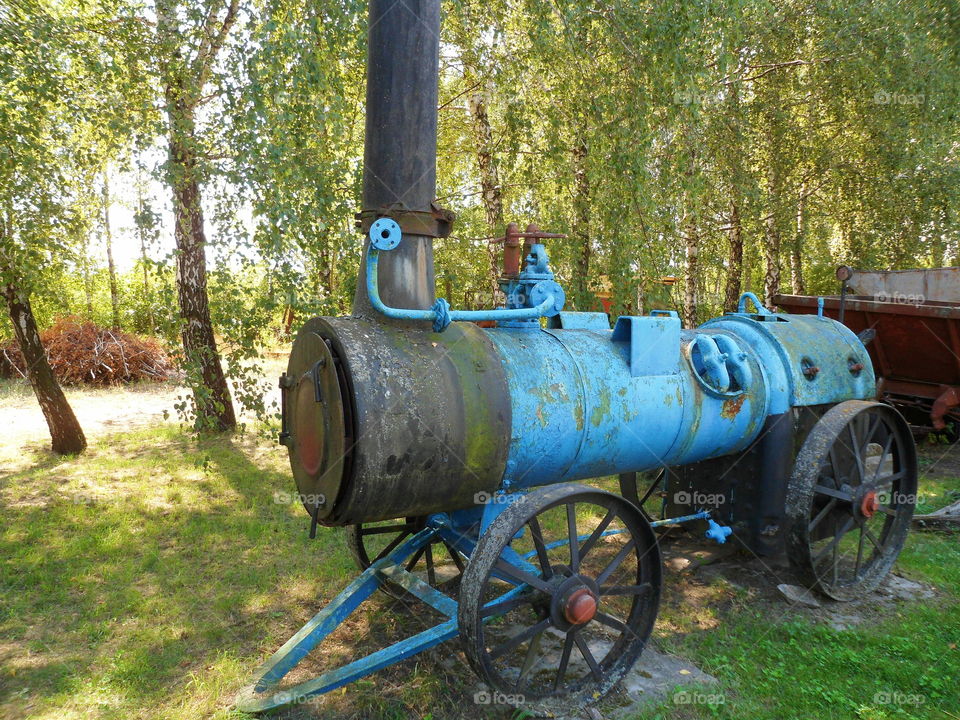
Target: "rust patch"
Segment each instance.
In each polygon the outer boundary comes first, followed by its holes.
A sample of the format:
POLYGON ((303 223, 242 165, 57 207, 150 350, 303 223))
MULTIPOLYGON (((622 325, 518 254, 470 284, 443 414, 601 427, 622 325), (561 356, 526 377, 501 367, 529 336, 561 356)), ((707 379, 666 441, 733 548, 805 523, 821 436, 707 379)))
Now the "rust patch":
POLYGON ((746 397, 745 393, 737 397, 725 400, 721 412, 721 417, 732 420, 735 418, 740 411, 746 397))
POLYGON ((547 423, 547 420, 543 412, 544 409, 542 405, 537 408, 536 415, 542 427, 546 427, 547 423))

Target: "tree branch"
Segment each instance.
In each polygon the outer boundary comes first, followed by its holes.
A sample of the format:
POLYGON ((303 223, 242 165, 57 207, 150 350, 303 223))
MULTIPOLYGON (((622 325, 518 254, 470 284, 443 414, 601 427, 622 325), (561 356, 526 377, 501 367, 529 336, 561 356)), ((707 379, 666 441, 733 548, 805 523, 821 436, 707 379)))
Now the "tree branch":
POLYGON ((216 14, 212 9, 216 6, 211 3, 211 12, 208 16, 204 29, 204 37, 199 48, 194 68, 198 89, 202 89, 208 79, 213 63, 216 59, 236 19, 239 0, 230 0, 225 16, 218 29, 214 33, 212 27, 216 14))

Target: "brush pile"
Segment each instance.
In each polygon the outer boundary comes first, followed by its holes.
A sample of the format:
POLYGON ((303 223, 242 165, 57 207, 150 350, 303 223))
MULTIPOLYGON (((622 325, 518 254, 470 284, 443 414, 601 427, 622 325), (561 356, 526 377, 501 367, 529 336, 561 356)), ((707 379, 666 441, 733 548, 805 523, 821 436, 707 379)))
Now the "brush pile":
MULTIPOLYGON (((61 384, 110 385, 148 380, 161 381, 169 379, 173 372, 173 365, 160 343, 154 339, 100 327, 91 322, 74 317, 64 317, 41 333, 41 339, 53 371, 61 384)), ((25 377, 24 360, 15 338, 0 345, 0 377, 25 377)))

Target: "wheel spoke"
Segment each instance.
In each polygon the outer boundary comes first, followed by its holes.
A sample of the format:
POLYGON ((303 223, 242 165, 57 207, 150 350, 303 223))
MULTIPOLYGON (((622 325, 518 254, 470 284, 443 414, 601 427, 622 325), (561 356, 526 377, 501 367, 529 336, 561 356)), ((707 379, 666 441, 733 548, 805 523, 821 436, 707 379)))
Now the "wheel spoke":
POLYGON ((600 589, 600 596, 629 595, 644 595, 649 594, 653 587, 650 583, 644 583, 639 585, 617 585, 602 587, 600 589))
POLYGON ((854 580, 856 581, 859 577, 864 545, 864 526, 861 526, 856 560, 854 572, 854 580))
POLYGON ((866 480, 863 459, 859 450, 859 442, 853 427, 855 423, 852 422, 847 425, 852 442, 851 453, 853 454, 857 469, 860 481, 858 484, 863 484, 866 480))
POLYGON ((554 685, 554 690, 558 690, 565 676, 575 637, 575 633, 571 632, 566 635, 562 652, 554 685))
POLYGON ((833 481, 837 490, 840 488, 840 479, 841 475, 838 461, 836 457, 835 449, 835 445, 831 445, 828 454, 831 467, 833 471, 833 481))
POLYGON ((892 490, 893 483, 904 477, 905 471, 902 470, 895 473, 876 479, 874 485, 875 489, 879 491, 892 490), (884 485, 880 487, 879 483, 884 483, 884 485))
POLYGON ((429 544, 424 547, 419 549, 411 558, 406 564, 405 568, 408 572, 412 570, 420 559, 424 555, 429 544))
POLYGON ((588 553, 593 547, 597 541, 612 521, 615 516, 615 510, 609 510, 605 517, 579 548, 579 555, 581 559, 585 558, 588 553))
POLYGON ((597 585, 602 585, 612 574, 619 566, 629 553, 633 551, 636 545, 635 539, 631 538, 603 571, 596 579, 597 585))
POLYGON ((850 502, 852 501, 852 496, 848 493, 843 492, 843 491, 830 488, 820 485, 816 485, 813 490, 820 494, 828 496, 833 498, 850 502))
POLYGON ((400 532, 407 531, 407 534, 415 528, 412 524, 408 523, 407 524, 397 525, 373 526, 361 526, 358 533, 362 536, 382 534, 393 532, 400 532))
POLYGON ((488 651, 491 659, 496 659, 510 652, 515 649, 524 642, 546 629, 551 623, 551 619, 548 617, 514 636, 506 642, 488 651))
POLYGON ((457 568, 460 573, 463 573, 465 566, 458 550, 444 539, 443 543, 457 568))
POLYGON ((544 578, 549 578, 552 574, 550 563, 544 541, 542 535, 542 530, 536 516, 532 516, 528 522, 542 572, 544 578))
POLYGON ((867 537, 876 548, 881 552, 883 552, 883 548, 876 538, 867 526, 866 521, 862 526, 863 533, 865 533, 867 537))
POLYGON ((574 573, 578 572, 580 560, 579 553, 579 546, 576 519, 576 509, 573 503, 566 504, 566 512, 570 554, 570 568, 574 573))
POLYGON ((833 496, 829 501, 808 526, 808 532, 812 532, 837 504, 839 500, 833 496))
POLYGON ((597 612, 594 617, 596 621, 613 629, 617 630, 622 634, 628 633, 634 637, 639 637, 632 629, 620 620, 608 614, 601 612, 597 612))
POLYGON ((553 589, 549 583, 538 577, 500 558, 494 568, 499 572, 519 582, 513 584, 523 584, 523 583, 549 594, 552 594, 553 589))
POLYGON ((878 480, 878 476, 883 466, 884 461, 892 446, 895 436, 893 432, 891 432, 887 439, 886 443, 885 443, 876 468, 872 481, 875 484, 878 480))
POLYGON ((588 646, 581 636, 579 632, 574 633, 574 640, 581 654, 588 665, 592 673, 597 680, 603 680, 603 675, 602 671, 597 663, 588 646))
POLYGON ((377 555, 372 562, 375 562, 384 558, 391 552, 406 538, 412 533, 408 530, 399 534, 381 551, 377 555))
POLYGON ((526 674, 531 669, 534 664, 540 649, 541 640, 543 636, 544 630, 542 630, 533 636, 529 644, 519 675, 515 684, 515 689, 526 674))
POLYGON ((480 611, 480 618, 486 618, 495 615, 505 614, 511 610, 526 604, 530 604, 530 597, 518 596, 502 602, 484 606, 480 611))
POLYGON ((853 525, 855 521, 853 517, 850 517, 839 532, 835 531, 835 534, 829 545, 820 550, 813 558, 813 563, 815 564, 821 560, 828 552, 832 552, 845 534, 853 525))
POLYGON ((862 457, 866 458, 866 451, 874 434, 881 421, 881 417, 878 415, 874 417, 872 422, 869 426, 866 435, 862 444, 860 447, 860 453, 862 457))
POLYGON ((432 548, 434 543, 428 543, 425 548, 425 557, 427 573, 427 582, 432 586, 436 585, 436 577, 434 565, 433 553, 432 548))

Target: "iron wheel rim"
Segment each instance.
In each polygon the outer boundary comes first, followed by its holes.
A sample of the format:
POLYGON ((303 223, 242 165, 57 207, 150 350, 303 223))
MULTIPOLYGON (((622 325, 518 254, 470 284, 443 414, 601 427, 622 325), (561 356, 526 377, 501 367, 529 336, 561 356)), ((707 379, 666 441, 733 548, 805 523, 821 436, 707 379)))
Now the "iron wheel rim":
POLYGON ((544 704, 573 698, 592 699, 607 693, 638 660, 652 631, 659 605, 661 585, 661 557, 653 530, 637 508, 617 495, 582 486, 570 485, 535 490, 505 509, 480 539, 462 578, 459 611, 459 626, 467 658, 478 675, 514 705, 544 704), (511 601, 498 620, 527 609, 526 622, 533 616, 539 619, 511 636, 498 638, 489 619, 500 614, 493 608, 483 608, 485 598, 497 594, 491 584, 516 585, 527 579, 500 556, 518 544, 515 534, 524 527, 534 550, 526 554, 539 573, 537 584, 511 601), (577 594, 593 594, 597 613, 580 625, 558 612, 577 594), (566 537, 579 537, 574 554, 571 545, 552 546, 543 517, 554 509, 567 518, 566 537), (611 526, 623 527, 619 550, 596 551, 611 526), (581 523, 578 505, 602 510, 602 520, 591 529, 581 523), (559 649, 560 653, 553 673, 542 671, 550 665, 541 663, 559 649), (607 645, 605 652, 594 654, 598 638, 607 645), (592 552, 605 570, 595 574, 592 552), (622 602, 614 606, 615 597, 630 603, 625 615, 622 602), (565 553, 568 563, 553 561, 565 553), (570 679, 576 664, 578 676, 570 679), (541 672, 527 674, 540 666, 541 672), (516 667, 520 654, 524 660, 516 667), (544 637, 549 644, 543 649, 544 637))
POLYGON ((788 515, 792 524, 788 539, 788 555, 792 566, 807 585, 836 600, 850 601, 874 590, 891 570, 906 540, 917 499, 917 467, 915 446, 909 426, 899 413, 891 407, 880 403, 863 401, 847 401, 831 408, 811 431, 798 456, 788 492, 788 515))
MULTIPOLYGON (((375 523, 357 524, 346 527, 346 539, 348 548, 355 562, 361 570, 366 570, 374 562, 384 557, 397 548, 404 541, 426 527, 426 517, 406 517, 375 523), (374 537, 379 541, 376 545, 369 544, 374 537)), ((438 534, 431 542, 415 553, 402 564, 406 570, 420 576, 433 587, 454 588, 459 582, 465 567, 463 556, 447 541, 438 534), (447 570, 441 574, 437 570, 447 570)), ((404 589, 389 581, 383 581, 379 587, 391 597, 400 598, 407 594, 404 589)))

